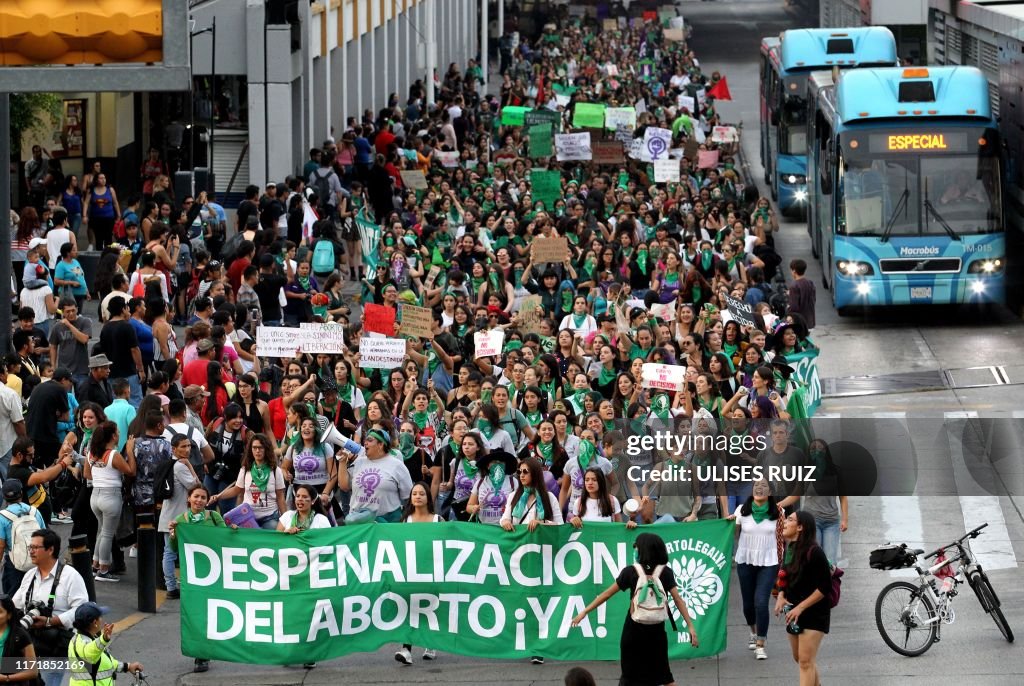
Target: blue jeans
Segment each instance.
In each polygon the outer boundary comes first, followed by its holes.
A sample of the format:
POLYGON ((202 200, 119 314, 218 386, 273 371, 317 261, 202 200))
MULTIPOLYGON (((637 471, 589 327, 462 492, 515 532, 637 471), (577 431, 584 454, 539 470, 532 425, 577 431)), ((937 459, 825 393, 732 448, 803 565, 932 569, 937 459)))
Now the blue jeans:
POLYGON ((9 558, 5 556, 3 561, 2 574, 3 592, 12 597, 19 588, 24 576, 26 572, 23 572, 14 567, 9 558))
POLYGON ((777 576, 778 565, 766 566, 758 566, 747 564, 737 564, 737 573, 741 588, 743 611, 746 624, 756 628, 755 634, 759 640, 765 641, 770 618, 769 607, 771 599, 771 591, 777 576))
POLYGON ((70 673, 71 672, 62 670, 58 671, 49 671, 39 670, 39 676, 45 686, 61 686, 70 673))
POLYGON ((257 522, 261 529, 276 531, 281 513, 276 511, 274 514, 262 519, 258 519, 257 522))
POLYGON ((0 478, 5 479, 9 469, 12 457, 12 450, 8 450, 3 456, 0 456, 0 478))
POLYGON ((818 544, 822 547, 830 563, 834 565, 836 563, 838 556, 840 536, 839 521, 834 521, 830 522, 826 521, 816 520, 816 531, 818 544))
MULTIPOLYGON (((211 496, 219 493, 230 486, 234 485, 234 481, 223 481, 217 480, 207 474, 204 478, 204 485, 211 496)), ((230 499, 220 499, 216 504, 217 509, 223 514, 233 509, 237 503, 236 498, 230 499)))
POLYGON ((167 591, 176 590, 179 586, 178 581, 175 575, 175 563, 177 559, 177 553, 170 543, 170 533, 165 533, 164 536, 165 545, 162 560, 162 569, 165 579, 165 586, 167 591))

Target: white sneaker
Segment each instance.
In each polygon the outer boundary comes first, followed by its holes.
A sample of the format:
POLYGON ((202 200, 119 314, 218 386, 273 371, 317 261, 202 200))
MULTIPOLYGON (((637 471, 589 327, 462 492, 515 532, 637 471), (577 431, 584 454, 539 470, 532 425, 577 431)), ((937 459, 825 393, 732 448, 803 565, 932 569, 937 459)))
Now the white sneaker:
POLYGON ((406 665, 412 665, 412 656, 410 651, 404 648, 403 648, 395 652, 395 660, 400 662, 406 665))
POLYGON ((137 548, 137 547, 133 545, 129 550, 129 557, 132 558, 137 558, 138 553, 137 548))
POLYGON ((768 656, 765 649, 762 645, 761 647, 755 647, 755 660, 766 660, 768 656))
POLYGON ((749 638, 748 649, 753 651, 757 646, 757 638, 755 634, 750 634, 749 638))
POLYGON ((435 660, 437 656, 436 650, 431 649, 424 649, 422 659, 428 661, 435 660))

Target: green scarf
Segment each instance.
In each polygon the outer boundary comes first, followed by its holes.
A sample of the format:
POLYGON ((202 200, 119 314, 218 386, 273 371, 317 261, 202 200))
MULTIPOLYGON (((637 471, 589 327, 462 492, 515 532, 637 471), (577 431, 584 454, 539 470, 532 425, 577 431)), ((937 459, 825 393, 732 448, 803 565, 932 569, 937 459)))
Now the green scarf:
POLYGON ((561 293, 561 310, 565 312, 571 311, 574 294, 572 290, 568 288, 564 288, 561 293))
POLYGON ((600 368, 598 379, 598 386, 604 386, 615 381, 617 376, 617 372, 614 367, 610 369, 606 369, 603 365, 600 368))
POLYGON ((186 513, 187 522, 191 523, 196 524, 204 522, 206 518, 206 512, 205 510, 197 514, 192 513, 190 509, 186 513))
POLYGON ((752 502, 751 509, 752 516, 756 524, 759 524, 768 518, 769 514, 769 503, 767 499, 763 505, 759 505, 755 502, 752 502))
POLYGON ((703 250, 701 253, 701 259, 702 269, 705 271, 709 271, 713 264, 714 256, 712 250, 703 250))
POLYGON ((484 419, 478 419, 476 423, 476 427, 489 442, 492 439, 495 429, 490 423, 484 419))
POLYGON ((658 419, 664 420, 668 420, 670 416, 669 399, 667 395, 659 392, 652 400, 651 411, 658 419))
POLYGON ((471 277, 472 291, 474 293, 478 293, 486 280, 482 277, 471 277))
POLYGON ((794 544, 787 544, 785 549, 783 563, 784 566, 788 566, 792 562, 794 554, 794 544))
MULTIPOLYGON (((586 275, 588 277, 592 279, 596 265, 596 260, 593 258, 587 258, 584 262, 582 270, 586 275)), ((575 235, 574 233, 569 235, 575 235)))
POLYGON ((488 277, 489 283, 492 289, 496 291, 499 289, 499 278, 497 272, 491 272, 488 277))
POLYGON ((301 286, 304 291, 309 291, 311 288, 310 276, 303 277, 301 276, 296 276, 297 283, 301 286))
POLYGON ((611 420, 604 420, 603 423, 605 431, 613 431, 616 427, 614 418, 611 420))
POLYGON ((469 326, 468 324, 462 324, 456 326, 456 335, 460 338, 464 337, 467 334, 469 326))
POLYGON ((548 443, 546 444, 542 441, 538 441, 536 446, 538 451, 542 457, 542 460, 545 465, 550 467, 553 463, 553 451, 554 443, 548 443))
POLYGON ((513 517, 522 521, 527 511, 527 506, 530 496, 535 496, 536 514, 535 520, 542 521, 547 518, 546 514, 545 505, 539 498, 534 488, 530 487, 526 487, 513 509, 513 517))
POLYGON ((543 413, 538 410, 537 411, 524 413, 526 418, 528 422, 531 427, 536 427, 543 419, 543 413))
POLYGON ((338 387, 339 398, 344 401, 349 402, 351 405, 353 400, 354 387, 352 383, 347 383, 343 385, 338 387))
POLYGON ((293 526, 300 531, 308 531, 314 518, 314 514, 312 511, 303 519, 297 510, 293 522, 293 526))
POLYGON ((648 252, 646 249, 642 249, 637 252, 636 264, 644 275, 646 275, 648 271, 648 252))
POLYGON ((254 463, 251 468, 250 472, 252 484, 256 487, 259 492, 266 492, 271 471, 269 464, 265 464, 254 463))
POLYGON ((475 461, 470 462, 469 460, 463 459, 462 463, 464 472, 466 476, 472 479, 475 479, 479 471, 475 461))
POLYGON ((399 437, 399 449, 402 454, 404 459, 408 459, 412 457, 416 450, 415 438, 412 434, 406 433, 401 433, 399 437))
POLYGON ((586 321, 588 313, 578 314, 573 313, 572 315, 574 327, 576 329, 580 329, 586 321))
POLYGON ((589 441, 581 441, 580 445, 580 449, 577 460, 581 470, 585 472, 595 457, 596 451, 593 443, 589 441))
POLYGON ((424 429, 427 425, 429 417, 429 411, 414 411, 411 415, 412 420, 420 430, 424 429))
POLYGON ((499 493, 503 490, 503 482, 506 481, 507 476, 505 466, 502 462, 497 460, 492 462, 489 468, 489 476, 494 492, 499 493))

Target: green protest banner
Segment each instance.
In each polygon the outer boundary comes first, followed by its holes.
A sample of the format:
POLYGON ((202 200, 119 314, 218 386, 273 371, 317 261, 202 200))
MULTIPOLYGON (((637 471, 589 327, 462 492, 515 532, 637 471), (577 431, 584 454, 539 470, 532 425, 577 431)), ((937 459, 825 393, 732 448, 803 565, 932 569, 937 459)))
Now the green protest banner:
POLYGON ((367 211, 365 208, 359 211, 355 218, 359 231, 362 256, 364 264, 369 273, 375 270, 379 260, 378 249, 381 239, 383 229, 367 215, 367 211))
POLYGON ((656 532, 667 544, 669 562, 698 633, 700 648, 691 648, 685 625, 677 615, 678 633, 667 623, 669 657, 674 660, 712 656, 725 649, 729 588, 735 523, 724 519, 629 530, 621 524, 589 522, 579 531, 567 526, 543 526, 531 533, 520 525, 513 533, 477 523, 378 525, 311 530, 295 535, 257 530, 181 525, 178 530, 182 586, 181 641, 183 654, 208 659, 261 664, 293 664, 326 660, 395 643, 436 646, 461 655, 506 659, 536 655, 565 660, 616 660, 619 656, 619 638, 631 598, 622 592, 573 629, 571 619, 634 562, 632 543, 641 530, 656 532))
POLYGON ((550 110, 546 108, 531 110, 524 114, 524 126, 529 127, 543 123, 548 123, 554 126, 556 130, 560 130, 562 118, 562 115, 558 112, 550 110))
POLYGON ((509 105, 501 108, 501 121, 503 125, 521 126, 524 125, 524 115, 531 110, 527 107, 509 105))
POLYGON ((562 195, 561 179, 561 175, 559 171, 553 171, 534 169, 530 173, 530 178, 532 197, 534 201, 542 201, 545 208, 549 211, 553 210, 555 201, 562 195))
POLYGON ((528 131, 529 135, 529 156, 532 158, 549 157, 554 154, 552 126, 550 123, 541 123, 529 127, 528 131))
POLYGON ((795 370, 792 377, 804 391, 804 416, 811 417, 820 406, 822 397, 821 384, 816 365, 816 359, 819 354, 819 350, 815 348, 803 352, 785 355, 786 362, 795 370))
POLYGON ((605 105, 600 103, 577 103, 574 110, 573 125, 574 128, 594 128, 603 129, 605 122, 605 105))

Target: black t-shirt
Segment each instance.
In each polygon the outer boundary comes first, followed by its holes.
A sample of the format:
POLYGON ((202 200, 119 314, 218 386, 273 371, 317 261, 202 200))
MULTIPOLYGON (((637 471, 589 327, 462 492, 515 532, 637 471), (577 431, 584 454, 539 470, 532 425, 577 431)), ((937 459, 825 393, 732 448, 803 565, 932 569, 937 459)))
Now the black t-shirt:
MULTIPOLYGON (((14 660, 24 658, 24 649, 31 644, 31 639, 26 631, 19 624, 9 624, 10 631, 4 644, 2 656, 9 667, 16 666, 14 660)), ((4 669, 0 673, 7 674, 14 674, 22 670, 8 668, 4 669)), ((9 591, 13 596, 13 590, 9 591)))
POLYGON ((66 414, 69 410, 67 392, 62 384, 52 380, 41 383, 33 389, 29 399, 29 406, 26 417, 26 433, 38 442, 59 443, 57 432, 58 415, 66 414))
MULTIPOLYGON (((21 463, 19 464, 11 464, 8 470, 7 478, 19 480, 22 484, 23 490, 23 501, 31 504, 35 499, 37 490, 44 487, 44 485, 29 486, 29 479, 35 469, 27 463, 21 463)), ((49 497, 48 495, 45 501, 35 506, 43 517, 44 521, 49 522, 52 515, 52 510, 49 497)))
POLYGON ((236 213, 240 229, 245 231, 247 218, 252 215, 257 215, 259 210, 256 201, 244 200, 240 203, 236 213))
POLYGON ((280 291, 287 283, 285 277, 275 273, 261 273, 254 289, 259 299, 263 322, 282 320, 282 313, 279 298, 280 291))
MULTIPOLYGON (((621 570, 616 580, 617 585, 621 591, 627 591, 631 594, 635 592, 640 577, 634 566, 629 566, 621 570)), ((673 571, 666 565, 661 572, 660 578, 666 593, 671 594, 671 590, 677 586, 676 580, 673 571)))
POLYGON ((129 321, 119 319, 108 321, 101 329, 99 340, 101 348, 111 362, 110 378, 114 379, 131 377, 137 374, 135 362, 131 350, 139 347, 138 337, 135 329, 129 321))

